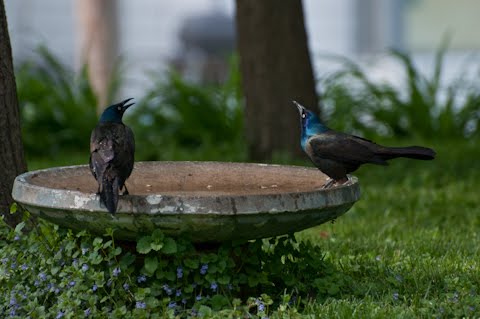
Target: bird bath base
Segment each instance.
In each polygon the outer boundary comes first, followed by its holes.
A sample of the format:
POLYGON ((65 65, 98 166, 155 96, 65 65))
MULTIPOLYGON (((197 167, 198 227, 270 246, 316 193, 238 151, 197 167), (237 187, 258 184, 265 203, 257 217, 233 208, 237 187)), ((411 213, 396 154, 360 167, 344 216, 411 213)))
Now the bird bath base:
POLYGON ((158 229, 171 236, 188 236, 194 242, 221 242, 229 240, 263 238, 295 232, 333 220, 347 211, 361 197, 358 182, 353 176, 349 184, 322 190, 327 178, 317 169, 294 166, 241 163, 201 162, 138 162, 126 184, 131 195, 120 196, 117 214, 113 216, 100 205, 96 182, 86 165, 52 168, 24 173, 16 178, 12 194, 15 200, 32 213, 56 224, 76 230, 86 229, 93 233, 103 235, 107 227, 115 229, 114 235, 117 239, 134 241, 138 235, 158 229))

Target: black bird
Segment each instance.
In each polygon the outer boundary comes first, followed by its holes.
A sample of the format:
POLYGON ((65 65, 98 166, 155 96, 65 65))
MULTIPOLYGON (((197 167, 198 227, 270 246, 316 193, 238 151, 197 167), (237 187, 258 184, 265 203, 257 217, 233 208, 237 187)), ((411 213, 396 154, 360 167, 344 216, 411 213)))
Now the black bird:
POLYGON ((133 98, 129 98, 117 104, 112 105, 104 110, 97 125, 93 130, 91 134, 90 145, 90 159, 89 163, 90 169, 98 184, 98 193, 100 196, 100 201, 108 210, 112 214, 116 213, 119 195, 119 191, 124 188, 123 195, 129 194, 125 182, 132 172, 134 161, 135 144, 134 137, 132 130, 122 122, 123 113, 135 103, 126 104, 133 98))
POLYGON ((382 165, 388 165, 387 160, 399 157, 403 157, 424 160, 433 160, 436 154, 433 149, 418 146, 400 147, 388 147, 377 144, 369 140, 356 136, 350 135, 332 130, 327 127, 319 120, 318 116, 295 101, 293 101, 297 107, 300 115, 301 125, 301 146, 316 167, 332 179, 323 188, 332 187, 335 183, 342 184, 348 181, 347 174, 353 172, 358 169, 360 165, 367 163, 382 165))

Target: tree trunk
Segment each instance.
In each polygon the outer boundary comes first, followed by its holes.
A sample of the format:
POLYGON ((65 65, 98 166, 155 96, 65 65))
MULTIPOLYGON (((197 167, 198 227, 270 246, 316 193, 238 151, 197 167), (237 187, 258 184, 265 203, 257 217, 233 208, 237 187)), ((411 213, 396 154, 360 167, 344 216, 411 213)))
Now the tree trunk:
POLYGON ((109 88, 113 70, 118 51, 118 32, 117 9, 117 0, 76 0, 78 19, 78 42, 80 53, 80 64, 88 67, 89 78, 97 98, 97 113, 100 114, 110 101, 108 101, 109 96, 109 88))
POLYGON ((316 111, 318 102, 305 29, 302 4, 301 0, 236 0, 237 44, 240 56, 240 66, 243 88, 246 99, 245 125, 250 157, 254 160, 269 160, 275 152, 287 152, 295 156, 301 155, 299 118, 297 109, 292 103, 292 99, 316 111))
POLYGON ((0 0, 0 143, 1 147, 0 154, 0 215, 5 216, 5 221, 12 226, 16 225, 21 219, 21 215, 9 215, 9 209, 13 201, 11 194, 14 180, 17 175, 26 171, 26 164, 24 156, 21 134, 19 111, 15 79, 13 66, 11 45, 8 32, 4 1, 0 0))

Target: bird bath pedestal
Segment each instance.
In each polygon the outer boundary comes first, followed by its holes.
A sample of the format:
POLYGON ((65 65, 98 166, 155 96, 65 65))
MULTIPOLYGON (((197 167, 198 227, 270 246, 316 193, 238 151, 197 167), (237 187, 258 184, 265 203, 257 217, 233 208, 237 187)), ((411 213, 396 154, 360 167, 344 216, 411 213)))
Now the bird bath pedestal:
POLYGON ((120 240, 134 241, 139 234, 159 229, 169 236, 189 236, 193 242, 220 242, 229 240, 262 238, 295 232, 333 220, 347 211, 360 197, 359 184, 354 176, 349 184, 327 189, 321 189, 327 179, 318 169, 293 166, 240 163, 205 162, 138 162, 126 184, 131 195, 120 196, 117 214, 113 216, 100 205, 96 182, 86 165, 52 168, 25 173, 16 178, 13 189, 13 198, 31 213, 62 226, 77 230, 85 229, 100 235, 105 233, 106 227, 115 229, 114 236, 120 240))

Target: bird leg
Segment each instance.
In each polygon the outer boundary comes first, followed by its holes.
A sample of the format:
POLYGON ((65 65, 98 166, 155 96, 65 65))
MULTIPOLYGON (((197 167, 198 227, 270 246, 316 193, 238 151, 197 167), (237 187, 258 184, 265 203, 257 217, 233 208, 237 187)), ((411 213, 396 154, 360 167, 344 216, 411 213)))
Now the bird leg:
POLYGON ((127 188, 125 184, 123 186, 124 190, 122 194, 123 195, 129 195, 128 189, 127 188))

